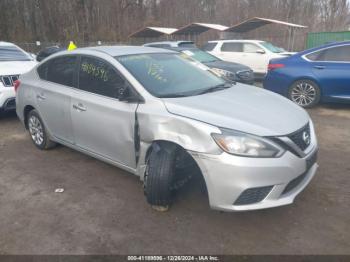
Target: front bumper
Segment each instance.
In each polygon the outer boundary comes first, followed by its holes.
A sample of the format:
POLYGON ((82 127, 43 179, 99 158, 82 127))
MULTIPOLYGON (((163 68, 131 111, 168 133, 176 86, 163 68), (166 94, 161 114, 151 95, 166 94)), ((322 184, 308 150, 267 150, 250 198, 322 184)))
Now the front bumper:
POLYGON ((310 159, 314 158, 317 153, 317 147, 316 145, 306 157, 301 158, 288 151, 282 156, 278 158, 252 158, 240 157, 224 153, 217 155, 204 154, 191 152, 191 154, 198 164, 204 177, 207 187, 210 206, 214 209, 228 211, 238 211, 262 209, 286 205, 293 203, 294 199, 309 183, 315 174, 318 166, 315 160, 310 163, 310 159), (262 190, 255 195, 257 202, 246 204, 240 200, 245 197, 243 193, 250 193, 259 188, 262 190))
POLYGON ((16 110, 15 109, 15 97, 16 95, 13 87, 4 87, 0 82, 0 109, 4 111, 16 110))

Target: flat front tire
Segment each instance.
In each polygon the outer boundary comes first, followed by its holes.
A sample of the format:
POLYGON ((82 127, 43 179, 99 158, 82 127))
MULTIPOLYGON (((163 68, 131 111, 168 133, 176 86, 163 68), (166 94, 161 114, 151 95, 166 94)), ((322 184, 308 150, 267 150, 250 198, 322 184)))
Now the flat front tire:
POLYGON ((160 211, 167 211, 172 203, 174 191, 172 187, 174 181, 175 173, 176 152, 176 148, 160 148, 156 150, 152 150, 148 159, 147 164, 144 182, 144 188, 147 201, 155 210, 160 211))
POLYGON ((318 104, 320 100, 320 89, 316 83, 310 80, 299 80, 293 83, 293 85, 289 88, 288 97, 291 100, 302 107, 306 108, 310 108, 318 104))
POLYGON ((35 108, 28 113, 27 120, 27 125, 31 139, 35 146, 41 150, 44 150, 52 148, 56 145, 56 143, 50 140, 46 130, 43 122, 35 108))

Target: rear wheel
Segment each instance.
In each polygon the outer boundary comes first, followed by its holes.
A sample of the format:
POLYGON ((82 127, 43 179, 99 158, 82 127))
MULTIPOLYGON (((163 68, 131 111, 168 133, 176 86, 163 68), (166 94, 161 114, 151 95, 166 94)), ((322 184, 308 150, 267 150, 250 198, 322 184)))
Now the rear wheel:
POLYGON ((294 102, 302 107, 307 108, 313 107, 314 106, 318 104, 320 100, 320 90, 317 84, 310 80, 305 80, 299 80, 294 83, 293 84, 290 88, 288 94, 288 98, 294 102))
POLYGON ((50 140, 46 131, 44 124, 39 115, 35 109, 34 109, 28 113, 27 120, 27 125, 29 132, 32 141, 36 147, 42 150, 46 149, 50 149, 56 145, 56 143, 50 140))

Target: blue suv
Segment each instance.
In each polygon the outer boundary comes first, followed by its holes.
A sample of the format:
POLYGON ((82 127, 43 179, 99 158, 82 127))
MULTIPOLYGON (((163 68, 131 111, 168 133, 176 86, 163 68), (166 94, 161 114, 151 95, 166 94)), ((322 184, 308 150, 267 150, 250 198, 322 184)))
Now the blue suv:
POLYGON ((276 59, 271 60, 268 67, 268 73, 264 81, 264 88, 287 97, 294 102, 305 108, 314 106, 320 102, 331 102, 350 103, 350 41, 329 44, 301 52, 286 58, 276 59))

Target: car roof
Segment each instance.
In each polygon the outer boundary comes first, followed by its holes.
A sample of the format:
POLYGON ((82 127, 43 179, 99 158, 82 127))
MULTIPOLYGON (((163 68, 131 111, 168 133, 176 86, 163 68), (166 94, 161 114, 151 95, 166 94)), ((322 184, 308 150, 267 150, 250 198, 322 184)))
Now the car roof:
POLYGON ((8 42, 0 41, 0 46, 17 46, 15 44, 8 42))
POLYGON ((179 45, 188 43, 189 44, 194 44, 194 42, 192 41, 188 41, 183 40, 179 41, 166 41, 152 42, 144 44, 143 46, 146 46, 144 47, 151 45, 170 45, 172 47, 178 47, 179 45))
POLYGON ((84 52, 84 50, 96 51, 104 53, 114 57, 115 56, 120 56, 137 54, 154 53, 166 53, 173 52, 168 50, 159 48, 146 47, 140 46, 98 46, 96 47, 92 47, 80 48, 76 49, 72 52, 72 51, 69 52, 73 53, 75 51, 80 54, 84 52))
POLYGON ((324 49, 335 46, 344 45, 350 45, 350 41, 341 41, 337 42, 334 42, 326 44, 316 47, 312 48, 302 51, 299 53, 297 54, 300 55, 309 54, 309 53, 324 49))
POLYGON ((221 43, 230 42, 240 42, 253 43, 257 43, 266 42, 262 40, 256 40, 240 39, 235 39, 233 40, 216 40, 208 41, 208 43, 216 43, 223 42, 221 43))

